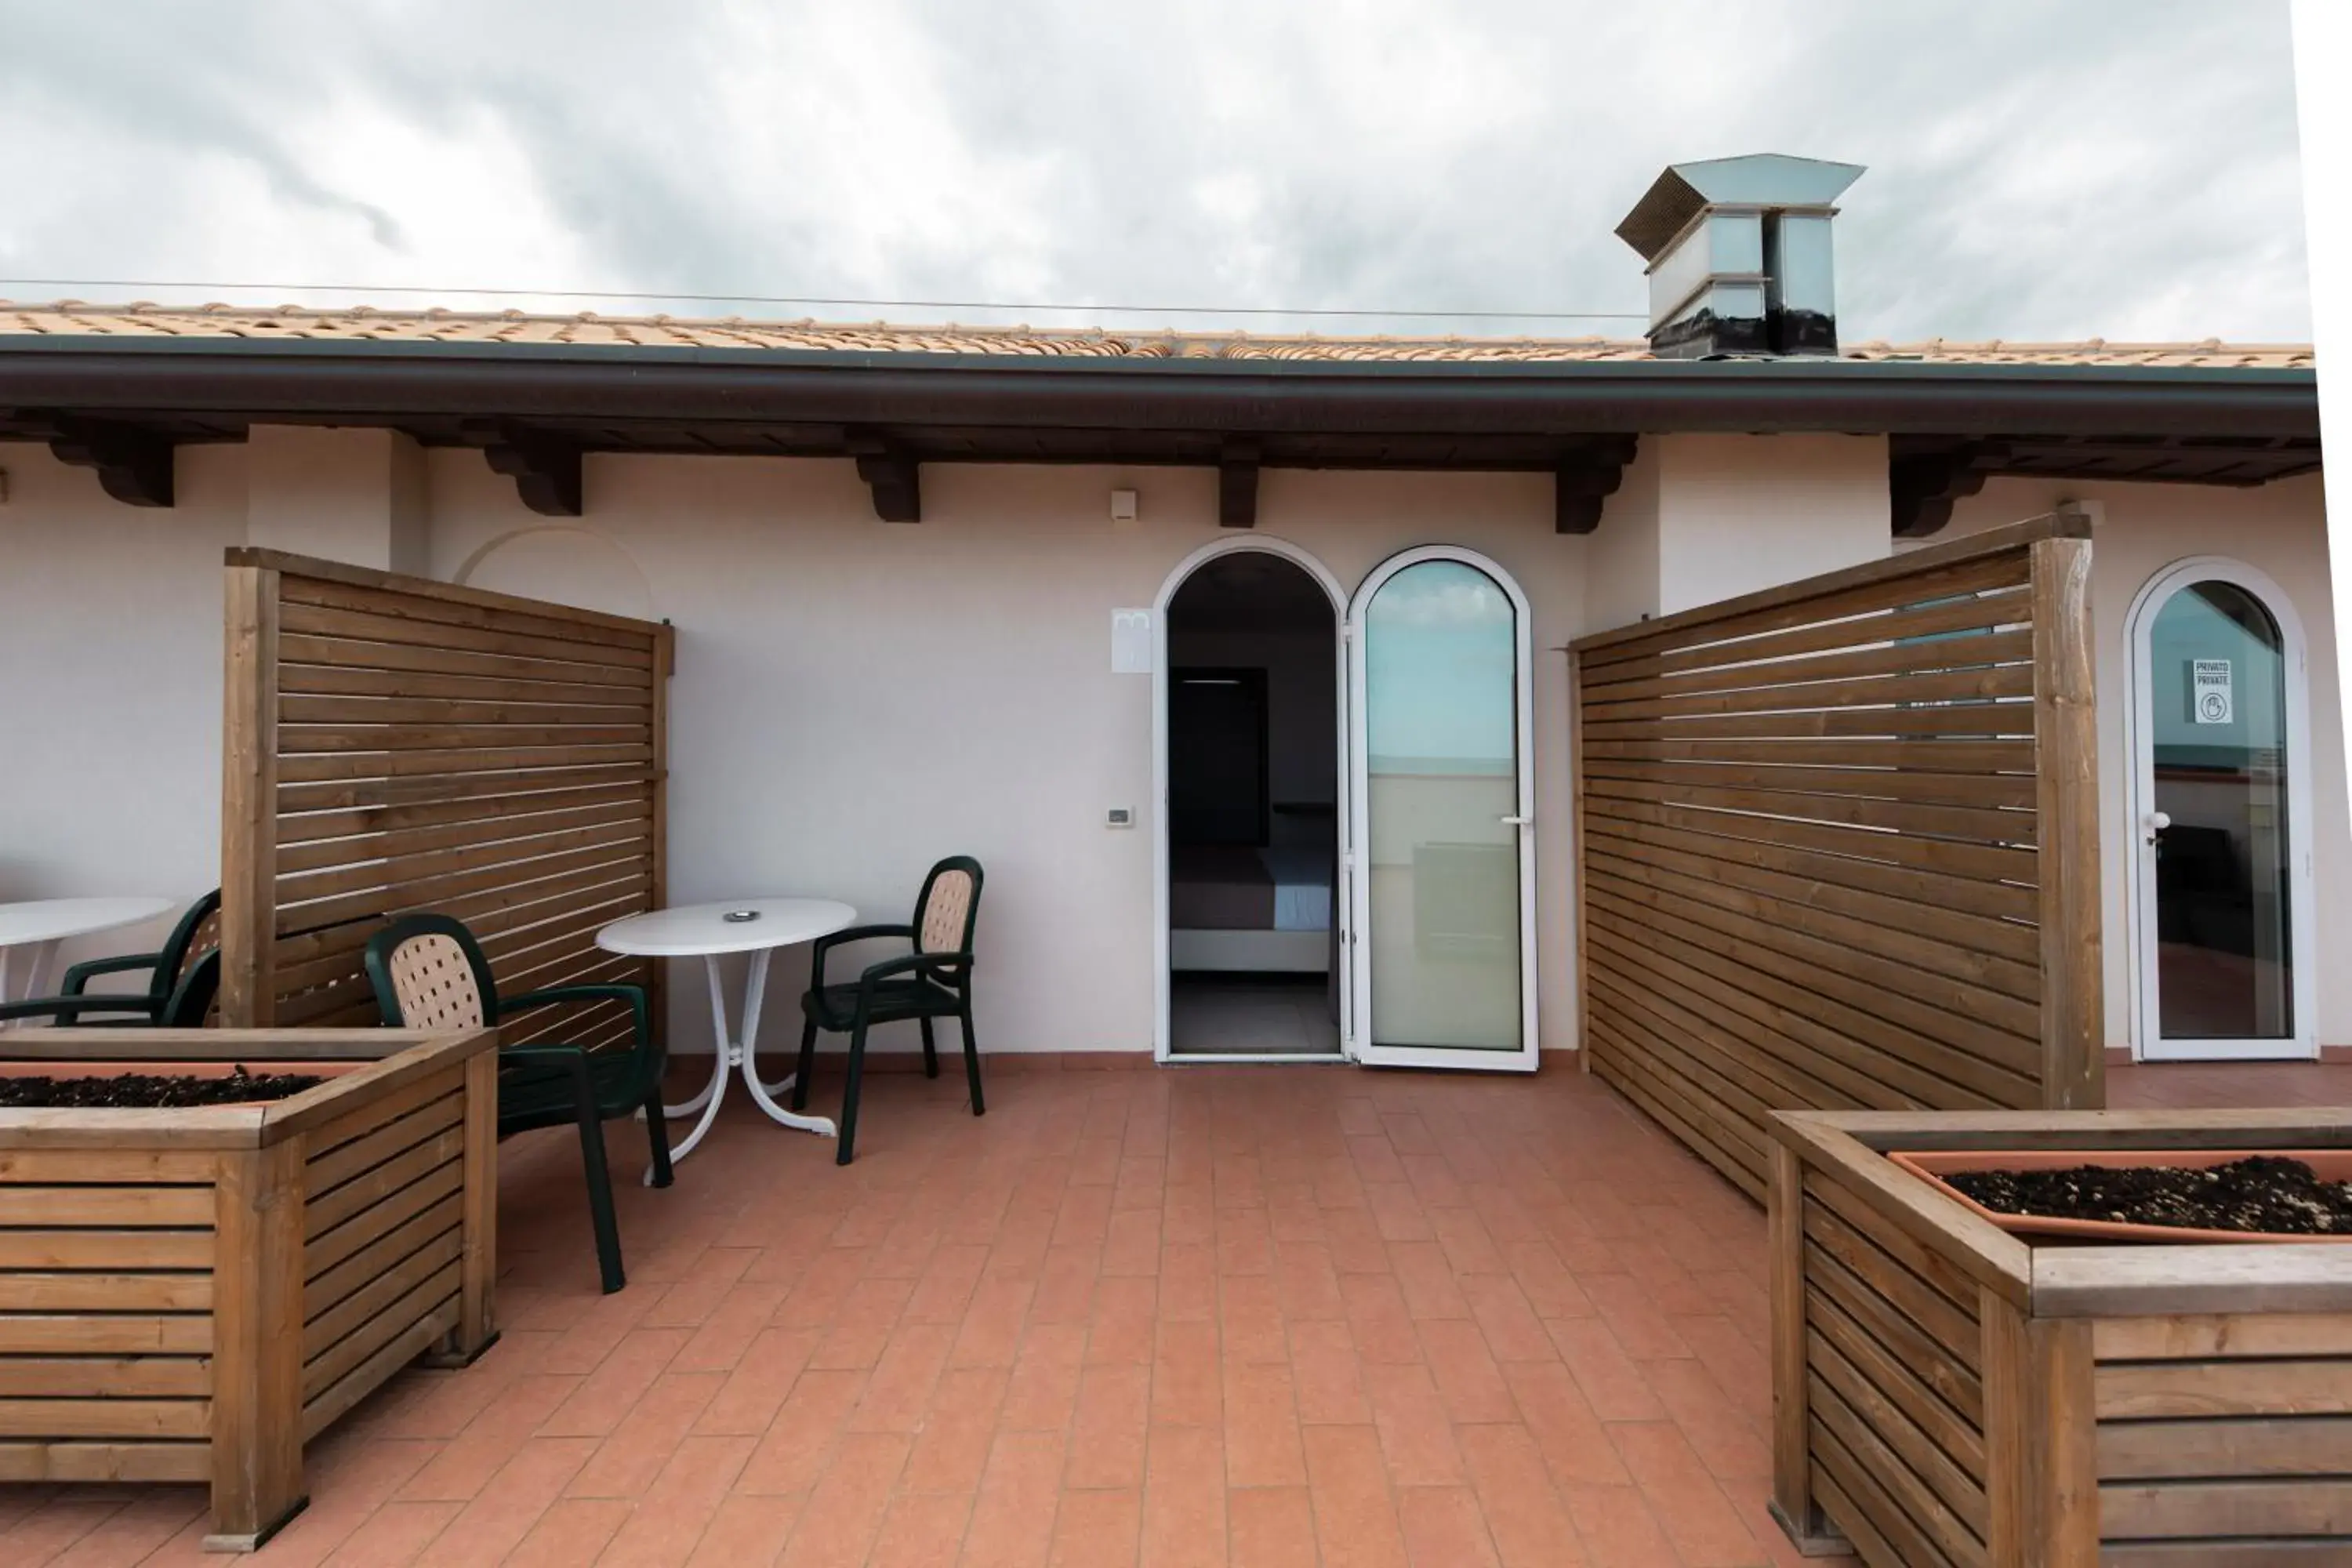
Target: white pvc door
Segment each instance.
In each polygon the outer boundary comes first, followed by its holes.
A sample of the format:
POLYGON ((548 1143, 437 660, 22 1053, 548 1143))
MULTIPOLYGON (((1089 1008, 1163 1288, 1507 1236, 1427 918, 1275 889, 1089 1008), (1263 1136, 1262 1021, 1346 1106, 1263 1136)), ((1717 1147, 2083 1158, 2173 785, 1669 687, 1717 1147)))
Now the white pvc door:
POLYGON ((2275 584, 2232 562, 2183 562, 2149 585, 2133 619, 2136 927, 2140 1055, 2151 1059, 2315 1056, 2313 897, 2310 852, 2302 844, 2310 818, 2304 652, 2300 632, 2275 584))
POLYGON ((1528 611, 1523 594, 1492 562, 1451 547, 1423 547, 1384 562, 1358 590, 1349 616, 1349 848, 1348 857, 1350 1055, 1368 1064, 1528 1071, 1537 1065, 1528 611))

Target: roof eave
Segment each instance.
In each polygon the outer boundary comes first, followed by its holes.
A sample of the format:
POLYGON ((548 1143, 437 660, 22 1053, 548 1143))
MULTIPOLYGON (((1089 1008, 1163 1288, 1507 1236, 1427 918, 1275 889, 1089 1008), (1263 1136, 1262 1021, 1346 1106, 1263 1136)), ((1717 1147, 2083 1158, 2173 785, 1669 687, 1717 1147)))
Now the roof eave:
POLYGON ((92 337, 0 340, 0 407, 236 415, 338 414, 366 423, 448 414, 579 419, 793 420, 1090 428, 1627 432, 1704 431, 1906 433, 2040 432, 2316 437, 2316 374, 2309 368, 1996 363, 1806 358, 1729 361, 1412 361, 996 355, 875 351, 476 342, 384 342, 213 338, 123 340, 92 337))

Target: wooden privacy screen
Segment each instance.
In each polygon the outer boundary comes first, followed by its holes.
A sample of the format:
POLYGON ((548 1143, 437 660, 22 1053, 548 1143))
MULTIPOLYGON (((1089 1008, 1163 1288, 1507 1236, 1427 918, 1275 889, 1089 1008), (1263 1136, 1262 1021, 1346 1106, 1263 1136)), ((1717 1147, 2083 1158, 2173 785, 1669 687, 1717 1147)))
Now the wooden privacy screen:
MULTIPOLYGON (((366 1026, 378 1019, 360 960, 366 940, 391 917, 432 910, 461 919, 479 936, 502 994, 561 984, 631 980, 659 989, 659 965, 605 953, 593 944, 600 926, 664 901, 667 679, 673 663, 669 626, 260 550, 227 552, 222 1016, 228 1027, 366 1026)), ((552 1033, 593 1047, 625 1037, 627 1011, 610 1003, 526 1015, 506 1031, 509 1045, 552 1033)))
POLYGON ((1776 1109, 2088 1109, 2103 1103, 2099 892, 2087 523, 2062 514, 1588 637, 1574 644, 1582 1039, 1589 1066, 1759 1199, 1769 1169, 1766 1115, 1776 1109))

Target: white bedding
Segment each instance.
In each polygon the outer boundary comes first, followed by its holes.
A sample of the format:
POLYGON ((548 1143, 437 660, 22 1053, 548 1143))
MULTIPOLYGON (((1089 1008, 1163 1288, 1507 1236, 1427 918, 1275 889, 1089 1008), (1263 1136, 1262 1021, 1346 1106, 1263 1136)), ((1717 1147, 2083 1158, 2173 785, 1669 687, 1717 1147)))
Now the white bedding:
POLYGON ((1257 851, 1276 886, 1274 930, 1282 931, 1327 931, 1331 928, 1333 909, 1332 862, 1328 850, 1302 847, 1267 847, 1257 851))

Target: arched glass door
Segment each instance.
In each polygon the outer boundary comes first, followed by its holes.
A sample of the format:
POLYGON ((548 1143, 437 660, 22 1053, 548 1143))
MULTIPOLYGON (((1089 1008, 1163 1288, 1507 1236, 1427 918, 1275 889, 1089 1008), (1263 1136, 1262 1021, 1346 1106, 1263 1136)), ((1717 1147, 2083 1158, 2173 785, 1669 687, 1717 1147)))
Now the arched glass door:
POLYGON ((2177 571, 2153 586, 2141 609, 2136 632, 2138 935, 2143 1055, 2153 1057, 2310 1055, 2308 962, 2297 931, 2307 928, 2308 883, 2297 844, 2304 826, 2301 649, 2247 574, 2218 564, 2177 571))
POLYGON ((1371 1064, 1528 1069, 1536 1064, 1528 604, 1500 569, 1468 552, 1433 547, 1404 552, 1376 570, 1359 591, 1350 613, 1351 932, 1355 1003, 1350 1022, 1355 1055, 1371 1064))

